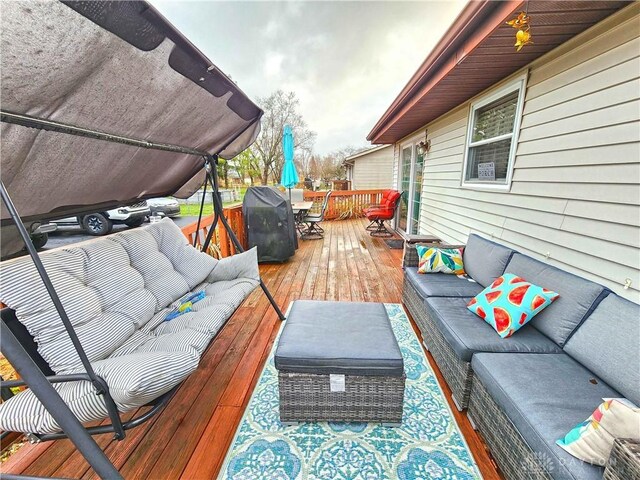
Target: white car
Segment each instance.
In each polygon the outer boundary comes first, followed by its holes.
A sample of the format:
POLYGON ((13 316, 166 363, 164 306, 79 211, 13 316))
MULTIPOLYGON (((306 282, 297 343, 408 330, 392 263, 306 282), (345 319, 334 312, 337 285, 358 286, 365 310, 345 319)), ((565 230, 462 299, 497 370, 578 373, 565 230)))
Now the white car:
POLYGON ((176 199, 169 197, 160 197, 158 198, 152 198, 147 200, 147 204, 149 205, 151 211, 151 215, 171 218, 180 216, 180 205, 176 199))
POLYGON ((151 211, 145 200, 135 204, 101 212, 92 213, 76 217, 70 217, 51 221, 60 226, 65 226, 80 225, 88 234, 96 236, 105 235, 109 233, 112 229, 114 224, 125 224, 130 227, 138 227, 145 221, 146 217, 151 216, 151 211))

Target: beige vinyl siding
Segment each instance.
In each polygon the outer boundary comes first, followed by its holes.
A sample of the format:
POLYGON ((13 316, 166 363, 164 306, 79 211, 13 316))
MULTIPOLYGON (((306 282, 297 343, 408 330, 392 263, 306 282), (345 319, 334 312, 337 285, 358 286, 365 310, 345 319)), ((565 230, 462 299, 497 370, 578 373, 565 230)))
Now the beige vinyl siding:
POLYGON ((393 165, 394 161, 393 154, 393 146, 390 146, 359 156, 353 159, 352 175, 352 189, 366 190, 367 189, 385 189, 392 188, 393 184, 393 165))
POLYGON ((393 180, 392 185, 397 190, 401 190, 399 174, 400 154, 400 144, 393 144, 393 157, 392 176, 393 180))
MULTIPOLYGON (((462 188, 461 181, 470 102, 456 108, 427 126, 432 146, 425 163, 423 182, 420 231, 437 235, 446 241, 456 243, 465 242, 469 233, 476 232, 517 249, 527 254, 603 284, 622 296, 638 302, 640 298, 640 41, 638 33, 639 5, 633 5, 604 21, 530 65, 523 114, 510 192, 462 188), (630 289, 622 288, 627 277, 633 281, 630 289)), ((499 84, 471 101, 480 99, 498 89, 499 84)))

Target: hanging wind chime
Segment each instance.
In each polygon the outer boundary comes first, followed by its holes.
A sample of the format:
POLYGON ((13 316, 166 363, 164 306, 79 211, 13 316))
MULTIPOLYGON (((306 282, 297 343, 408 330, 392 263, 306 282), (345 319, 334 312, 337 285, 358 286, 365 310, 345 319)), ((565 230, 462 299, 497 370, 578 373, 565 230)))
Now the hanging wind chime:
POLYGON ((521 50, 523 46, 534 43, 532 42, 530 28, 530 17, 528 14, 528 7, 525 11, 520 13, 516 18, 505 23, 517 30, 515 37, 516 39, 515 45, 517 53, 521 50))

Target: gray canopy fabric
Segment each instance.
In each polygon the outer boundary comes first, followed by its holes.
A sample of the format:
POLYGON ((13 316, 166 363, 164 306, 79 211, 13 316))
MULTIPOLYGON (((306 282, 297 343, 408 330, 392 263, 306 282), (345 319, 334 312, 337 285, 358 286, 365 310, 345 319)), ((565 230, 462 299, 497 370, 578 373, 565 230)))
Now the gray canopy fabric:
MULTIPOLYGON (((107 2, 12 1, 0 3, 1 76, 0 105, 3 111, 67 124, 86 129, 159 143, 178 145, 231 158, 249 146, 259 133, 262 111, 227 77, 145 1, 107 2)), ((172 194, 188 197, 204 182, 203 159, 196 155, 150 149, 17 125, 4 121, 1 125, 1 176, 21 216, 29 222, 69 216, 124 205, 141 199, 172 194)), ((3 205, 1 217, 4 225, 9 216, 3 205)))

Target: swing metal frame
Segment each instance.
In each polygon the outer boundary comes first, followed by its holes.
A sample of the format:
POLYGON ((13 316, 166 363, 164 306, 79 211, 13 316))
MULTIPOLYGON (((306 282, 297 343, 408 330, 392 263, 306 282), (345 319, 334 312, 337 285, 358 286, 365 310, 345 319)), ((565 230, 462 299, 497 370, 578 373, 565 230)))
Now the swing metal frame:
MULTIPOLYGON (((37 346, 27 330, 17 319, 13 310, 7 307, 3 308, 0 314, 0 323, 2 339, 2 352, 19 374, 22 380, 0 381, 0 390, 6 393, 11 387, 28 386, 63 430, 57 433, 37 435, 28 434, 30 441, 37 442, 67 438, 71 440, 86 460, 101 478, 118 479, 122 477, 91 436, 113 432, 115 440, 124 440, 126 430, 139 426, 157 414, 169 401, 181 385, 175 387, 149 404, 150 410, 125 422, 121 418, 106 381, 96 374, 79 340, 76 332, 45 269, 27 230, 3 182, 0 179, 0 196, 29 254, 83 365, 85 372, 71 375, 55 375, 37 351, 37 346), (103 396, 111 424, 90 427, 84 427, 53 387, 53 384, 73 381, 89 381, 97 394, 103 396)), ((198 231, 202 219, 207 182, 212 186, 214 221, 202 246, 202 251, 206 251, 219 221, 226 230, 237 252, 242 253, 244 249, 225 217, 219 191, 219 182, 217 173, 218 153, 223 151, 261 118, 260 114, 239 131, 215 154, 184 146, 153 142, 75 126, 2 110, 0 114, 0 121, 31 128, 81 136, 138 147, 201 156, 206 174, 203 194, 198 219, 198 231)), ((286 318, 261 278, 260 286, 281 321, 286 318)), ((3 478, 37 478, 3 473, 3 478)), ((198 237, 197 232, 194 248, 198 237)))

